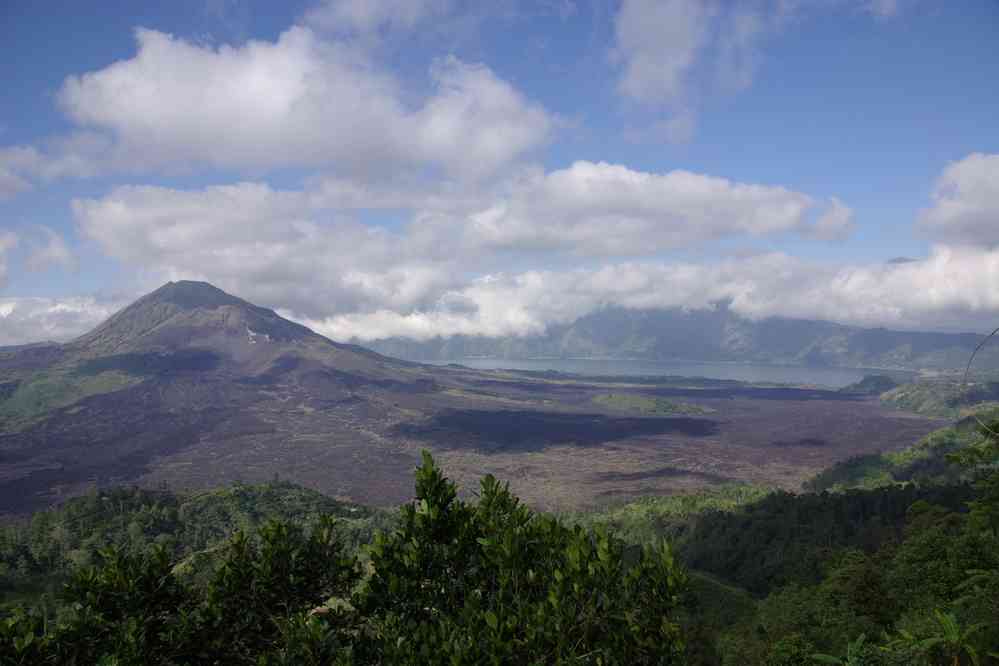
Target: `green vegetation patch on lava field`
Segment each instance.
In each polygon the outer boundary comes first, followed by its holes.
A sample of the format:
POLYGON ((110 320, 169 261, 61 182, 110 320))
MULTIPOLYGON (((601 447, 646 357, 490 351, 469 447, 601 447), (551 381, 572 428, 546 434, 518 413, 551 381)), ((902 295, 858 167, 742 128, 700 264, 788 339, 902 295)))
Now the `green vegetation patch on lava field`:
POLYGON ((853 457, 835 464, 821 472, 805 484, 805 489, 813 492, 830 491, 842 491, 848 489, 871 489, 914 482, 944 484, 964 481, 965 474, 961 466, 951 460, 949 455, 979 443, 983 440, 980 424, 999 418, 999 407, 994 406, 990 409, 983 409, 951 426, 934 431, 911 446, 895 451, 853 457))
POLYGON ((956 379, 931 379, 902 385, 880 395, 883 404, 929 416, 958 419, 979 412, 999 407, 999 381, 977 381, 965 383, 956 379))
POLYGON ((51 369, 37 374, 28 381, 19 384, 6 398, 0 401, 0 430, 15 430, 23 427, 42 417, 53 410, 68 406, 89 396, 114 392, 142 382, 142 378, 115 369, 92 374, 85 374, 63 369, 51 369))

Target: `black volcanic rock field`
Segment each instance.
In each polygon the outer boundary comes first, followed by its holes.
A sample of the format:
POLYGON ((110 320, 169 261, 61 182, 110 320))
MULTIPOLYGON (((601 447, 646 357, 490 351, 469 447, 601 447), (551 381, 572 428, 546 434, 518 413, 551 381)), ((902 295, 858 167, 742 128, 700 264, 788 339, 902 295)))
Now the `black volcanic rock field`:
POLYGON ((846 457, 907 446, 943 422, 886 409, 875 398, 804 388, 756 387, 732 383, 667 379, 658 382, 558 377, 428 366, 392 359, 353 345, 341 345, 204 283, 178 282, 151 293, 75 342, 0 350, 0 513, 21 513, 76 495, 95 485, 132 484, 201 489, 235 481, 252 482, 283 478, 359 503, 391 505, 411 497, 412 471, 423 447, 432 450, 451 475, 468 489, 483 473, 494 472, 528 502, 541 508, 569 510, 642 494, 675 492, 720 482, 745 481, 794 488, 816 471, 846 457), (665 399, 685 406, 686 413, 653 414, 608 407, 595 399, 608 393, 665 399))

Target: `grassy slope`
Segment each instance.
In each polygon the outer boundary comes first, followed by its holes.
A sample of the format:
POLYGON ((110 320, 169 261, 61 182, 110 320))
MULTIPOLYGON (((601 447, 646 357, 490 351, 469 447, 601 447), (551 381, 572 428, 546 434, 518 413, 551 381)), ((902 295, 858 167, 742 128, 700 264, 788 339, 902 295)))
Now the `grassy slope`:
MULTIPOLYGON (((860 456, 843 461, 821 472, 805 484, 805 489, 813 492, 876 488, 910 482, 953 483, 962 480, 962 470, 947 460, 947 455, 980 441, 979 424, 999 417, 999 383, 988 381, 971 382, 966 385, 955 379, 934 379, 903 384, 880 393, 881 403, 897 408, 929 416, 957 419, 954 425, 935 431, 907 448, 898 451, 860 456)), ((875 395, 878 388, 888 388, 876 377, 866 377, 863 382, 842 390, 860 392, 866 387, 875 395)))
POLYGON ((681 535, 692 518, 708 511, 734 511, 740 507, 759 500, 771 493, 772 488, 745 484, 727 484, 701 490, 695 493, 646 498, 597 511, 569 516, 572 520, 588 528, 603 527, 629 543, 648 543, 660 538, 676 539, 681 535))
POLYGON ((987 422, 999 417, 999 407, 980 410, 951 426, 933 432, 911 446, 899 451, 855 457, 837 464, 825 470, 806 483, 806 490, 817 492, 825 490, 840 491, 850 488, 868 489, 909 482, 953 483, 962 480, 962 469, 946 460, 948 454, 981 441, 979 421, 987 422))
POLYGON ((980 411, 999 407, 999 382, 973 382, 966 385, 957 380, 936 379, 915 382, 902 385, 881 394, 881 401, 887 405, 929 416, 959 419, 980 411))
POLYGON ((143 379, 118 371, 109 371, 91 375, 64 370, 52 370, 39 373, 29 381, 19 385, 15 391, 5 399, 0 401, 0 423, 8 430, 19 428, 55 409, 68 406, 84 398, 94 395, 112 392, 138 383, 143 379))
POLYGON ((63 361, 43 369, 11 375, 12 381, 0 382, 0 432, 18 430, 44 417, 54 410, 70 406, 87 397, 114 392, 134 385, 156 375, 168 372, 203 369, 215 361, 214 354, 201 350, 188 350, 166 355, 153 353, 139 354, 121 354, 92 359, 63 361))

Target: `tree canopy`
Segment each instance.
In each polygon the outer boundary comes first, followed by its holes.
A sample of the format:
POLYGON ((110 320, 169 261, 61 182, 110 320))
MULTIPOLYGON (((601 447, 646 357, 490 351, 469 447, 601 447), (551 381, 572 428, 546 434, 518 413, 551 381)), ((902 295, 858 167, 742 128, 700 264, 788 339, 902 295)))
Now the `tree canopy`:
POLYGON ((681 618, 688 577, 664 542, 635 550, 603 531, 591 531, 530 511, 491 475, 483 479, 477 503, 459 500, 455 487, 426 455, 417 472, 415 500, 401 508, 397 529, 375 536, 364 565, 339 543, 333 519, 322 519, 309 529, 281 521, 268 522, 251 534, 239 530, 227 543, 207 583, 200 585, 181 577, 162 544, 140 552, 113 547, 101 551, 97 565, 76 569, 62 592, 63 612, 55 623, 37 612, 15 611, 0 624, 0 664, 327 664, 416 664, 501 663, 684 664, 681 618))

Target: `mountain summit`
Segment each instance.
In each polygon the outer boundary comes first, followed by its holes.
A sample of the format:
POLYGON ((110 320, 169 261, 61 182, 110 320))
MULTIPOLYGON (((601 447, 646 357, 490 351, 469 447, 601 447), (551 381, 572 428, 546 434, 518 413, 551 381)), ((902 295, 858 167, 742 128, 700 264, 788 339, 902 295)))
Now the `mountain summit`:
POLYGON ((302 341, 319 337, 309 329, 279 316, 272 310, 251 304, 205 282, 180 281, 168 283, 140 299, 114 315, 94 330, 71 343, 70 347, 88 355, 176 349, 221 338, 244 338, 251 343, 261 340, 284 342, 302 341))
MULTIPOLYGON (((209 487, 244 477, 261 481, 303 465, 312 470, 294 477, 328 489, 350 485, 314 475, 336 478, 352 473, 324 459, 346 442, 353 448, 384 441, 383 433, 358 426, 370 419, 393 424, 407 401, 420 401, 437 386, 428 369, 355 346, 338 344, 274 313, 203 282, 173 281, 130 304, 88 333, 66 344, 0 350, 0 513, 33 506, 97 485, 143 480, 180 486, 209 487)), ((408 461, 404 471, 392 465, 368 475, 368 479, 408 474, 408 461)), ((392 487, 393 499, 403 500, 402 487, 392 487)))
POLYGON ((168 303, 184 309, 206 308, 210 309, 228 305, 237 306, 256 307, 244 300, 231 295, 209 283, 201 281, 180 280, 168 282, 161 287, 138 300, 130 307, 138 307, 146 303, 168 303))

